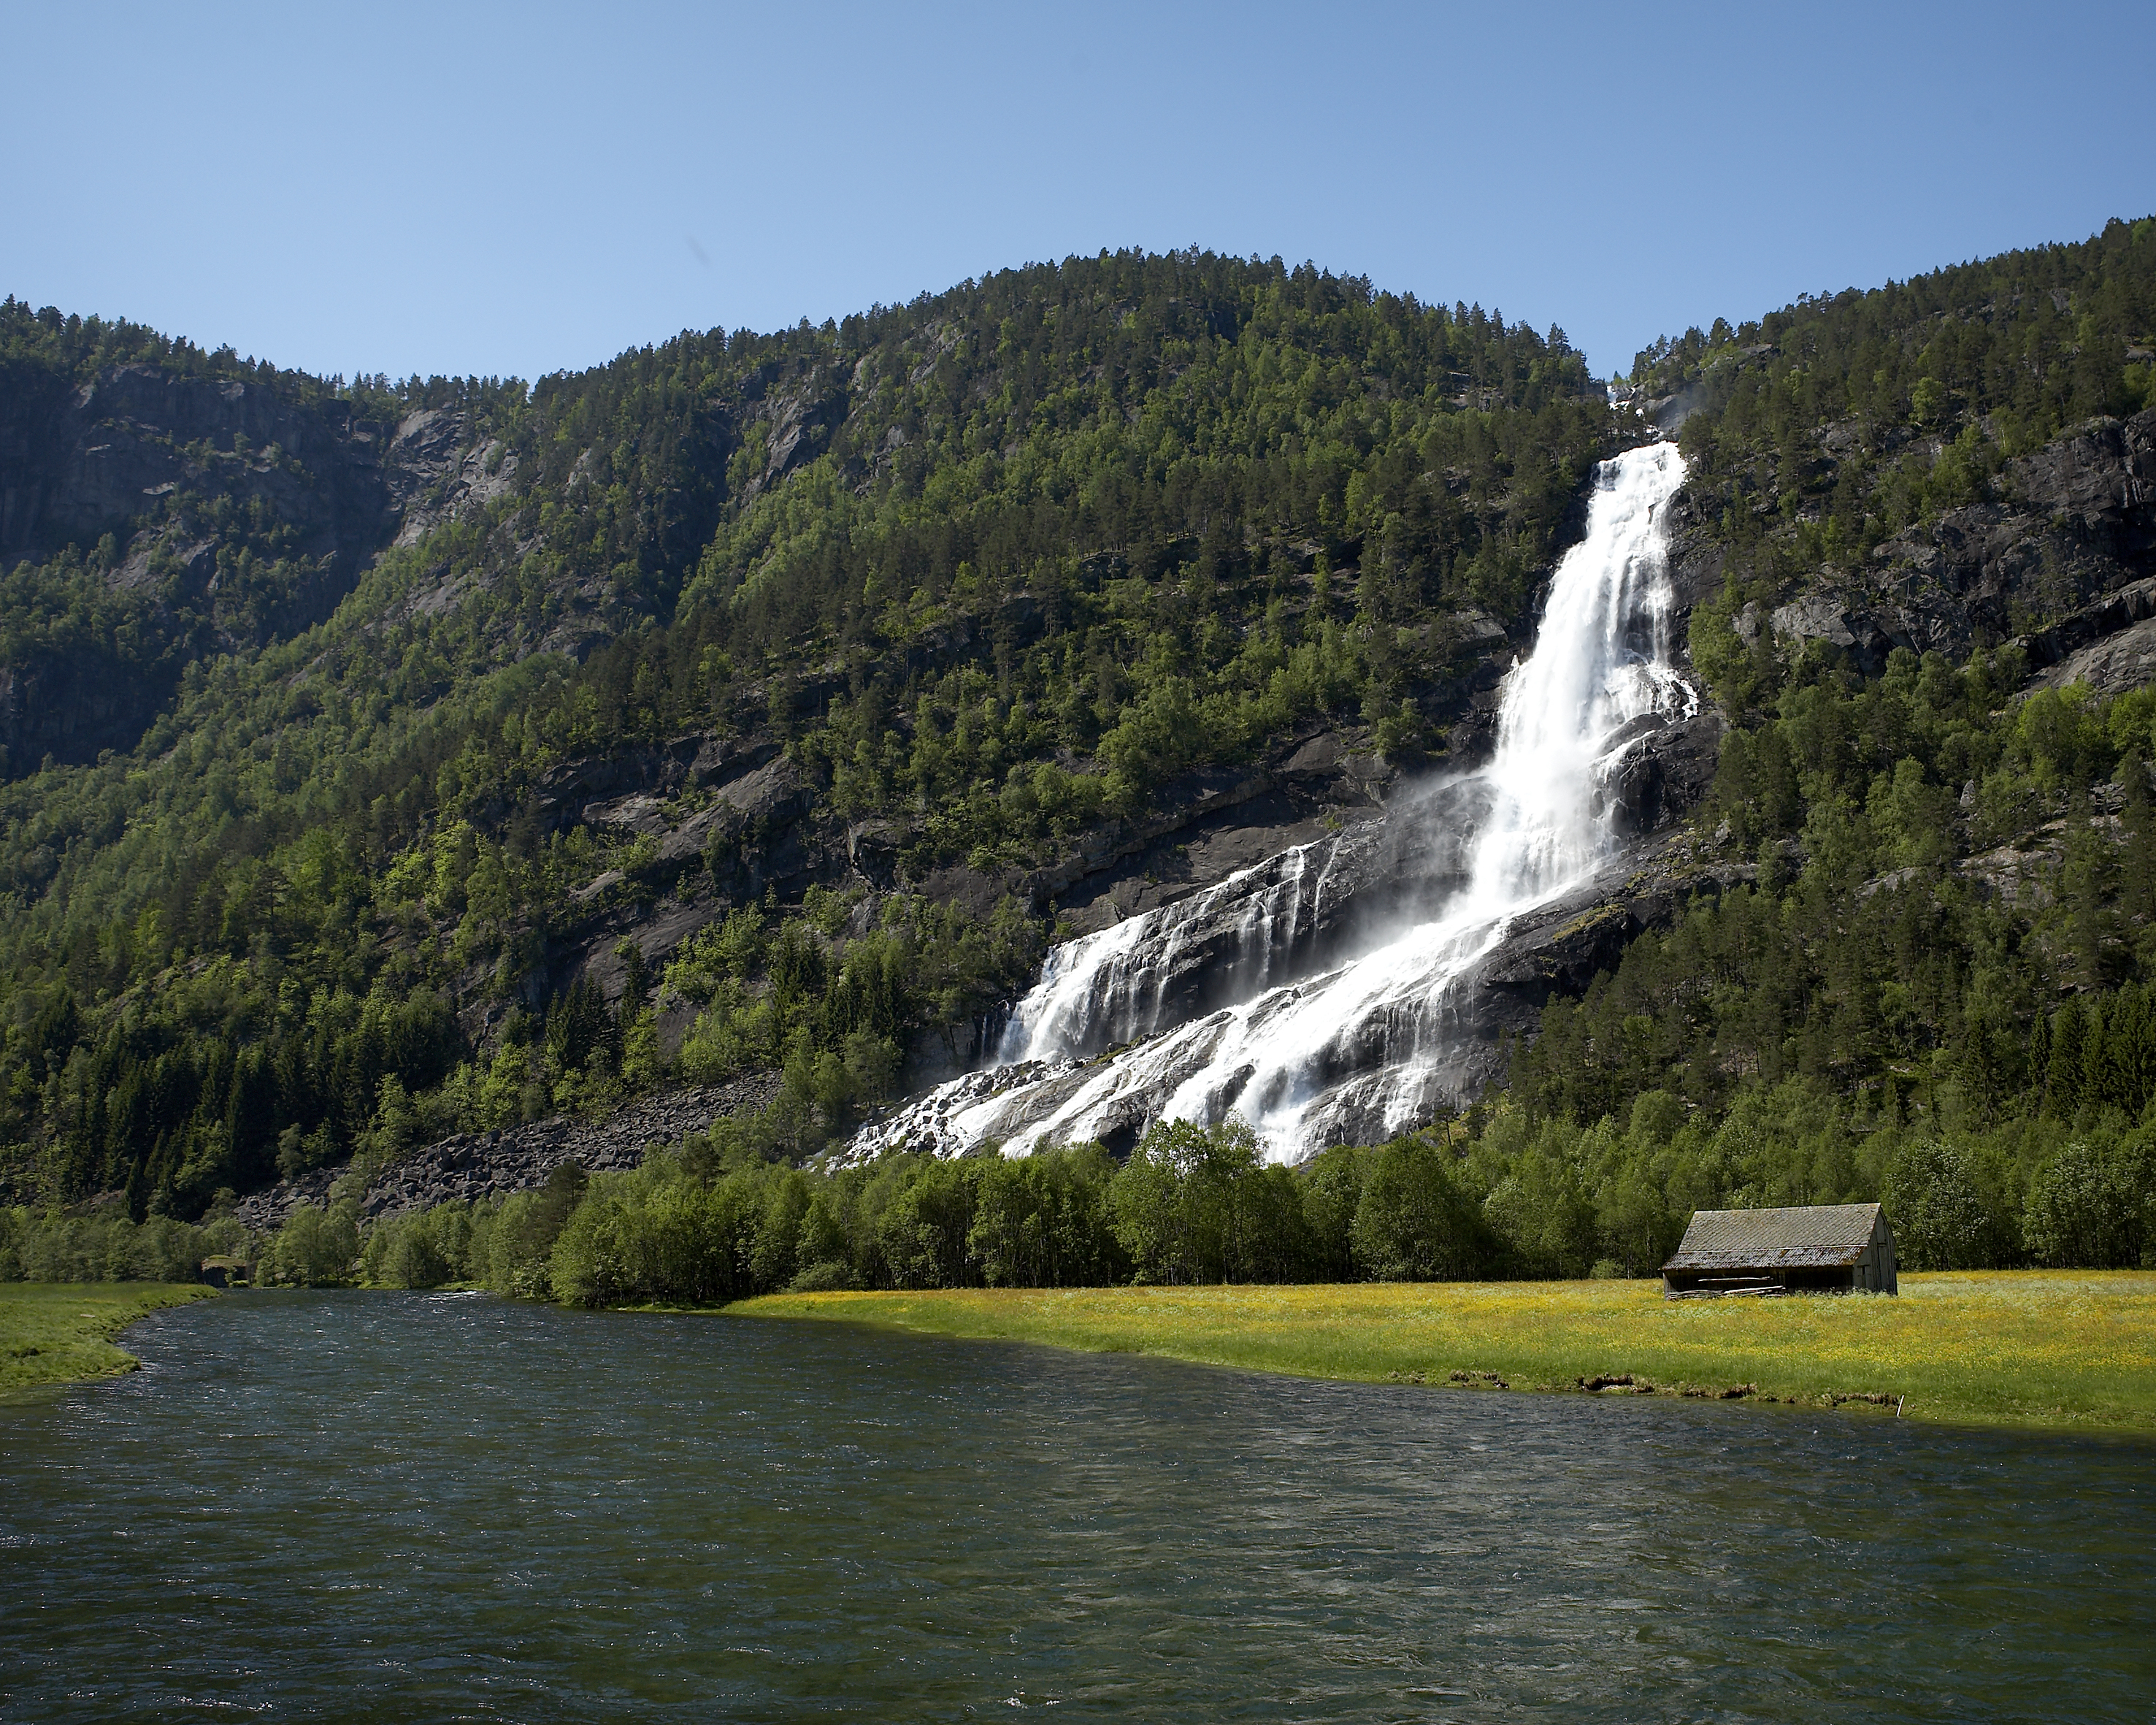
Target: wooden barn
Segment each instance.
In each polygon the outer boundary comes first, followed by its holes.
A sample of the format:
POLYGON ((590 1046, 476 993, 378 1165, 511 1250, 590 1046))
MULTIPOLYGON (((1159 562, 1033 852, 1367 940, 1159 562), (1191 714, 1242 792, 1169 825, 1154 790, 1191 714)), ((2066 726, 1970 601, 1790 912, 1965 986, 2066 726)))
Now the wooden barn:
POLYGON ((1893 1294, 1899 1290, 1892 1233, 1877 1203, 1863 1204, 1695 1213, 1676 1254, 1663 1267, 1666 1298, 1861 1290, 1893 1294))

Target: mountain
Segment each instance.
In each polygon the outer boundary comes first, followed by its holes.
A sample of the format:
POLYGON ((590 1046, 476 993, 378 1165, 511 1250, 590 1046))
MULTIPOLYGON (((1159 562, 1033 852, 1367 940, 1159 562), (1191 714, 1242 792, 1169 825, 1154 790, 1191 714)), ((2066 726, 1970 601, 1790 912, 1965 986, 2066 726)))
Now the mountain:
MULTIPOLYGON (((1676 670, 1705 699, 1640 756, 1615 864, 1512 929, 1486 979, 1452 1139, 1555 1263, 1594 1254, 1628 1181, 1668 1216, 1689 1197, 1874 1196, 1905 1146, 1950 1137, 1996 1207, 2072 1131, 2138 1117, 2156 1058, 2143 988, 2156 886, 2145 828, 2156 299, 2156 225, 2147 221, 1661 342, 1606 389, 1562 337, 1273 260, 1123 254, 1027 268, 818 328, 696 335, 542 381, 317 379, 10 301, 0 314, 0 543, 4 543, 5 1176, 18 1198, 197 1213, 218 1193, 565 1112, 602 1113, 648 1089, 775 1074, 776 1099, 727 1128, 744 1153, 803 1156, 845 1135, 868 1110, 978 1064, 1055 943, 1180 903, 1322 835, 1382 849, 1402 798, 1489 757, 1506 671, 1532 646, 1550 569, 1583 533, 1595 463, 1673 433, 1688 467, 1668 518, 1676 670)), ((1183 946, 1166 1020, 1187 1022, 1238 987, 1220 940, 1183 946)), ((1399 846, 1358 898, 1364 929, 1401 890, 1399 846)))
POLYGON ((309 380, 116 327, 6 307, 9 398, 26 402, 4 485, 23 558, 8 572, 8 667, 15 686, 104 691, 117 711, 74 710, 73 759, 12 756, 1 852, 15 1040, 5 1138, 18 1192, 179 1208, 362 1151, 607 1101, 661 1079, 783 1068, 793 1076, 772 1130, 793 1151, 820 1142, 904 1068, 963 1053, 974 1027, 1031 973, 1062 901, 1131 892, 1194 819, 1259 800, 1271 767, 1343 725, 1359 744, 1262 793, 1276 826, 1369 799, 1392 756, 1437 749, 1496 679, 1538 568, 1577 527, 1582 481, 1618 440, 1619 417, 1565 343, 1467 307, 1430 308, 1312 270, 1198 255, 1105 257, 1023 270, 817 330, 690 336, 580 377, 514 384, 309 380), (116 509, 116 450, 146 484, 131 517, 116 509), (341 587, 335 614, 286 636, 278 620, 341 587), (125 750, 101 737, 151 713, 125 750))

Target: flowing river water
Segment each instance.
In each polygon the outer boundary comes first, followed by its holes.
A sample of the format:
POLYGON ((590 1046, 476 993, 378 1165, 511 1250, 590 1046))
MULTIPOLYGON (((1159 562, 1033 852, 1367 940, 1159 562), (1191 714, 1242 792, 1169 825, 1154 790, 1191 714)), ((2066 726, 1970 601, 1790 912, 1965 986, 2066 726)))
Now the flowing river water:
POLYGON ((1620 801, 1612 789, 1649 733, 1697 712, 1697 696, 1674 670, 1663 516, 1686 470, 1676 445, 1664 443, 1629 451, 1597 467, 1584 534, 1554 570, 1534 651, 1505 681, 1494 754, 1484 767, 1426 789, 1390 815, 1428 879, 1458 881, 1425 912, 1401 918, 1330 971, 1274 982, 1272 973, 1324 909, 1339 840, 1301 847, 1186 899, 1055 948, 999 1041, 996 1072, 965 1074, 862 1131, 850 1149, 856 1158, 902 1146, 959 1155, 993 1143, 1015 1155, 1049 1144, 1106 1136, 1132 1119, 1248 1120, 1271 1158, 1296 1161, 1331 1143, 1382 1138, 1424 1120, 1458 1088, 1463 986, 1520 916, 1585 880, 1618 849, 1620 801), (1163 985, 1190 930, 1226 915, 1237 920, 1241 1000, 1188 1022, 1172 1022, 1163 985), (1077 1062, 1134 1038, 1135 1044, 1081 1070, 1077 1062))
POLYGON ((0 1412, 0 1718, 27 1720, 957 1720, 1052 1705, 1058 1718, 1138 1720, 2147 1720, 2156 1675, 2156 1453, 2145 1444, 1921 1427, 1893 1420, 1661 1401, 1607 1402, 1318 1383, 803 1322, 563 1311, 464 1295, 244 1295, 157 1316, 129 1334, 141 1372, 0 1412))

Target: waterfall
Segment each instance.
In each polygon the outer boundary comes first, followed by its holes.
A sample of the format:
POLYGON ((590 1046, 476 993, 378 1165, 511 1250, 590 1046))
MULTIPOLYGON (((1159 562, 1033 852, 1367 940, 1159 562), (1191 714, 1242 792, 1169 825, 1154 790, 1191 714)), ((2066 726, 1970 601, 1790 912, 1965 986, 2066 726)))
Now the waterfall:
POLYGON ((1296 1161, 1334 1141, 1367 1141, 1412 1126, 1446 1099, 1471 1003, 1459 986, 1523 914, 1578 886, 1611 858, 1620 842, 1614 779, 1650 729, 1697 713, 1697 697, 1670 665, 1672 606, 1659 512, 1686 475, 1675 445, 1629 451, 1596 469, 1585 536, 1556 567, 1533 652, 1503 682, 1496 747, 1488 763, 1389 816, 1419 855, 1463 854, 1460 885, 1420 919, 1383 932, 1353 959, 1322 973, 1268 985, 1315 928, 1342 840, 1297 847, 1186 899, 1055 948, 1004 1034, 998 1067, 952 1081, 856 1135, 851 1156, 906 1146, 952 1155, 994 1141, 1013 1155, 1049 1143, 1123 1138, 1158 1117, 1215 1121, 1235 1111, 1250 1121, 1271 1158, 1296 1161), (1230 913, 1245 999, 1178 1024, 1170 992, 1187 940, 1230 913))
POLYGON ((1171 994, 1190 935, 1234 911, 1235 966, 1261 987, 1286 952, 1307 936, 1324 906, 1324 869, 1340 842, 1328 839, 1288 850, 1260 865, 1236 871, 1210 888, 1090 935, 1060 944, 1046 957, 1040 982, 1018 1003, 998 1045, 998 1063, 1009 1066, 1034 1058, 1085 1055, 1154 1034, 1176 1014, 1171 994), (1322 853, 1316 892, 1305 895, 1312 852, 1322 853))

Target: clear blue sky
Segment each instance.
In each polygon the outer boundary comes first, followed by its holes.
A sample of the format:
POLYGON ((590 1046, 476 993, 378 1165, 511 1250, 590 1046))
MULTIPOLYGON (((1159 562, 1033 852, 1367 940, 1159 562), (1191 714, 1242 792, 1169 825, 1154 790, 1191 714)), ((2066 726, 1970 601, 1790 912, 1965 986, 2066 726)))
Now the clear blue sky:
POLYGON ((1235 5, 881 6, 26 5, 0 0, 0 126, 8 193, 0 216, 0 289, 37 304, 121 316, 317 372, 517 373, 580 368, 687 327, 770 327, 906 299, 1007 265, 1130 245, 1276 255, 1563 328, 1605 373, 1656 335, 2027 243, 2085 237, 2108 218, 2156 212, 2149 13, 2145 5, 1579 6, 1235 5))

